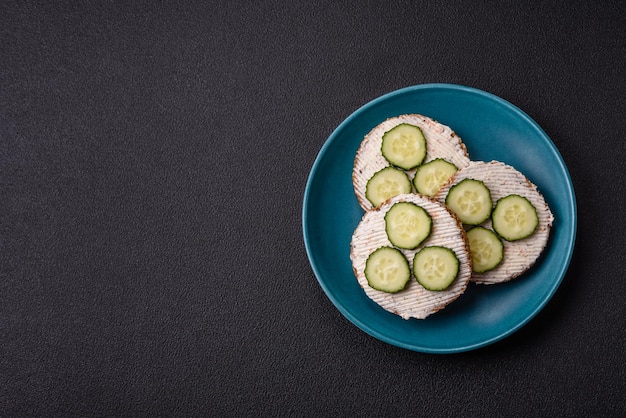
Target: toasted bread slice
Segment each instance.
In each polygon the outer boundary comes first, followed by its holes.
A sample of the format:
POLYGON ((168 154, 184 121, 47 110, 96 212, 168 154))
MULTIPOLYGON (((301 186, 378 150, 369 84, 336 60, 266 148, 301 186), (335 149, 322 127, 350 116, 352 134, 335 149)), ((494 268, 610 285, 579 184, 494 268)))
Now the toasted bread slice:
MULTIPOLYGON (((438 202, 444 202, 447 194, 451 187, 465 179, 473 179, 482 181, 490 190, 494 206, 498 199, 512 194, 516 194, 527 198, 536 209, 539 223, 534 233, 525 239, 511 242, 502 239, 504 247, 503 254, 503 260, 495 269, 482 273, 473 273, 471 281, 483 284, 494 284, 509 281, 519 276, 530 268, 536 261, 547 245, 554 217, 544 198, 535 185, 523 174, 513 167, 504 163, 496 161, 487 162, 477 161, 472 161, 469 165, 455 174, 446 185, 442 187, 434 197, 438 202)), ((481 226, 493 230, 491 219, 487 219, 481 226)))
MULTIPOLYGON (((423 115, 415 114, 407 114, 388 119, 373 128, 363 139, 355 157, 352 179, 355 193, 360 206, 366 211, 373 209, 372 205, 365 196, 367 183, 370 178, 378 171, 390 165, 388 161, 383 157, 381 150, 383 134, 398 125, 404 123, 418 126, 426 138, 426 155, 423 164, 437 158, 442 158, 455 165, 458 169, 462 169, 469 164, 469 156, 465 146, 459 137, 451 128, 423 115)), ((407 172, 411 180, 414 175, 415 169, 407 172)))
POLYGON ((471 258, 466 241, 465 232, 460 222, 444 205, 430 198, 415 194, 403 194, 391 198, 376 209, 365 213, 352 237, 350 255, 356 278, 368 297, 386 310, 406 319, 413 318, 422 319, 440 310, 458 298, 465 290, 471 276, 472 269, 471 258), (416 253, 425 246, 441 246, 451 249, 459 261, 459 269, 456 279, 445 291, 428 291, 412 277, 404 289, 397 293, 387 293, 373 289, 368 284, 364 271, 368 256, 375 250, 383 246, 392 246, 385 231, 385 214, 396 202, 411 202, 425 209, 431 217, 433 222, 431 234, 419 247, 413 250, 401 250, 411 266, 416 253))

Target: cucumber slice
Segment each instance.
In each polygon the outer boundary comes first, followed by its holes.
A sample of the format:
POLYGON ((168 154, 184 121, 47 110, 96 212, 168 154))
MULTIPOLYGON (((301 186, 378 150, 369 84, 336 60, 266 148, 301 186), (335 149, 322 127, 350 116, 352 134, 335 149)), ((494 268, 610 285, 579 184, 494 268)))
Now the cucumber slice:
POLYGON ((413 272, 417 280, 422 286, 428 290, 437 291, 447 289, 456 278, 459 270, 459 261, 454 252, 449 248, 438 246, 430 246, 422 248, 415 256, 413 262, 413 272))
POLYGON ((467 178, 450 188, 446 197, 445 203, 458 217, 464 224, 471 225, 477 225, 488 219, 492 211, 492 204, 490 191, 482 181, 473 179, 467 178))
POLYGON ((405 170, 410 170, 416 167, 422 163, 426 155, 426 140, 420 128, 409 124, 403 123, 396 126, 384 134, 382 138, 382 146, 381 148, 382 154, 389 163, 405 170))
POLYGON ((516 241, 528 237, 534 233, 539 223, 538 217, 536 209, 527 198, 521 196, 513 193, 498 200, 492 215, 492 221, 495 232, 507 241, 516 241))
POLYGON ((385 215, 385 224, 386 232, 390 242, 396 247, 406 249, 415 249, 430 235, 432 227, 432 219, 426 210, 419 206, 411 202, 397 202, 389 209, 385 215))
POLYGON ((432 197, 441 187, 447 181, 457 172, 458 168, 453 164, 441 158, 437 158, 418 167, 413 182, 414 186, 418 193, 432 197))
POLYGON ((473 271, 477 273, 483 273, 492 270, 502 262, 504 249, 503 244, 494 232, 483 227, 477 226, 467 232, 467 238, 473 263, 473 271))
POLYGON ((394 196, 411 192, 411 182, 404 171, 391 167, 386 167, 374 174, 367 182, 365 196, 375 208, 381 204, 381 203, 394 196))
POLYGON ((380 247, 367 257, 364 273, 370 287, 388 293, 394 293, 404 289, 410 278, 410 268, 407 260, 400 250, 390 247, 380 247))

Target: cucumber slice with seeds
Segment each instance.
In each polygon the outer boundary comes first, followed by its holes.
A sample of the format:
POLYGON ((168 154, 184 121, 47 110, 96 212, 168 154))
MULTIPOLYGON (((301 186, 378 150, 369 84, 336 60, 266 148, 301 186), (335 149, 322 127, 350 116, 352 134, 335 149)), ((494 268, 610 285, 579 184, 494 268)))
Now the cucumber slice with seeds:
POLYGON ((492 221, 495 232, 507 241, 515 241, 526 238, 534 233, 539 223, 538 217, 536 209, 527 198, 513 193, 498 200, 494 209, 492 216, 492 221))
POLYGON ((474 272, 479 273, 483 273, 492 270, 502 262, 503 258, 503 252, 504 248, 502 243, 496 234, 492 231, 483 227, 477 226, 467 232, 467 238, 472 259, 472 267, 474 272))
POLYGON ((432 219, 426 210, 419 206, 411 202, 397 202, 389 209, 385 215, 385 226, 387 235, 390 242, 396 247, 406 249, 415 249, 430 235, 432 227, 432 219))
POLYGON ((390 247, 380 247, 371 254, 366 261, 364 273, 370 287, 388 293, 395 293, 403 289, 410 279, 410 268, 407 260, 400 250, 390 247))
POLYGON ((469 178, 467 178, 450 188, 446 197, 445 203, 458 217, 462 223, 469 225, 477 225, 488 219, 492 211, 492 204, 490 191, 482 181, 469 178))
POLYGON ((459 269, 459 261, 454 252, 449 248, 438 246, 431 246, 422 248, 415 256, 413 262, 413 272, 418 282, 427 290, 438 291, 447 289, 457 277, 459 269))
POLYGON ((384 134, 382 138, 382 146, 381 148, 382 154, 389 163, 405 170, 410 170, 416 167, 422 163, 426 155, 426 140, 420 128, 409 124, 403 123, 396 126, 384 134))
POLYGON ((411 192, 411 182, 404 171, 391 167, 386 167, 374 174, 367 182, 365 196, 375 208, 381 204, 381 203, 394 196, 411 192))
POLYGON ((418 167, 413 180, 413 183, 418 193, 432 197, 441 187, 445 183, 457 172, 458 168, 453 164, 441 158, 437 158, 418 167))

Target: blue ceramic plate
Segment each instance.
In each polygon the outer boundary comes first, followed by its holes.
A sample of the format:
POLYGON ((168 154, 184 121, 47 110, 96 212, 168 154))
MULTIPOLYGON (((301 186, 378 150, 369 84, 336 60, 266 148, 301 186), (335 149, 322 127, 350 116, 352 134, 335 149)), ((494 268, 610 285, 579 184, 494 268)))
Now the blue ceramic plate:
POLYGON ((368 103, 347 118, 330 136, 319 153, 308 178, 303 203, 303 231, 306 250, 316 277, 328 297, 344 316, 365 332, 390 344, 419 352, 450 353, 472 350, 503 339, 523 326, 547 304, 564 277, 573 252, 576 230, 576 204, 572 183, 567 169, 556 147, 543 130, 527 114, 503 99, 473 88, 446 84, 426 84, 394 91, 368 103), (407 113, 417 113, 429 116, 453 129, 465 143, 472 160, 498 160, 514 166, 535 183, 543 194, 555 217, 548 246, 533 268, 516 280, 503 284, 488 286, 471 284, 462 296, 443 310, 423 320, 405 320, 382 309, 365 295, 354 276, 349 256, 351 236, 363 214, 354 194, 351 177, 354 157, 362 139, 373 127, 387 118, 407 113))

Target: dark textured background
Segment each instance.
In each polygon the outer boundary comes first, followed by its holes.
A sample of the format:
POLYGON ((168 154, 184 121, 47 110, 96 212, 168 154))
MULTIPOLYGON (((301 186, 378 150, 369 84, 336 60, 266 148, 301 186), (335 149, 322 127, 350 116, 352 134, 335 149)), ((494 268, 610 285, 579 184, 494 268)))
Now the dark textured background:
POLYGON ((624 198, 626 146, 626 8, 623 2, 471 2, 373 1, 233 2, 169 2, 1 2, 0 16, 0 416, 390 416, 616 416, 626 412, 626 308, 624 198), (462 84, 492 92, 520 107, 546 130, 568 165, 578 198, 578 238, 571 267, 555 297, 533 321, 509 338, 486 348, 457 355, 427 355, 396 348, 370 337, 348 322, 325 296, 308 263, 301 233, 301 206, 307 175, 321 146, 339 123, 366 102, 397 88, 433 82, 462 84))

